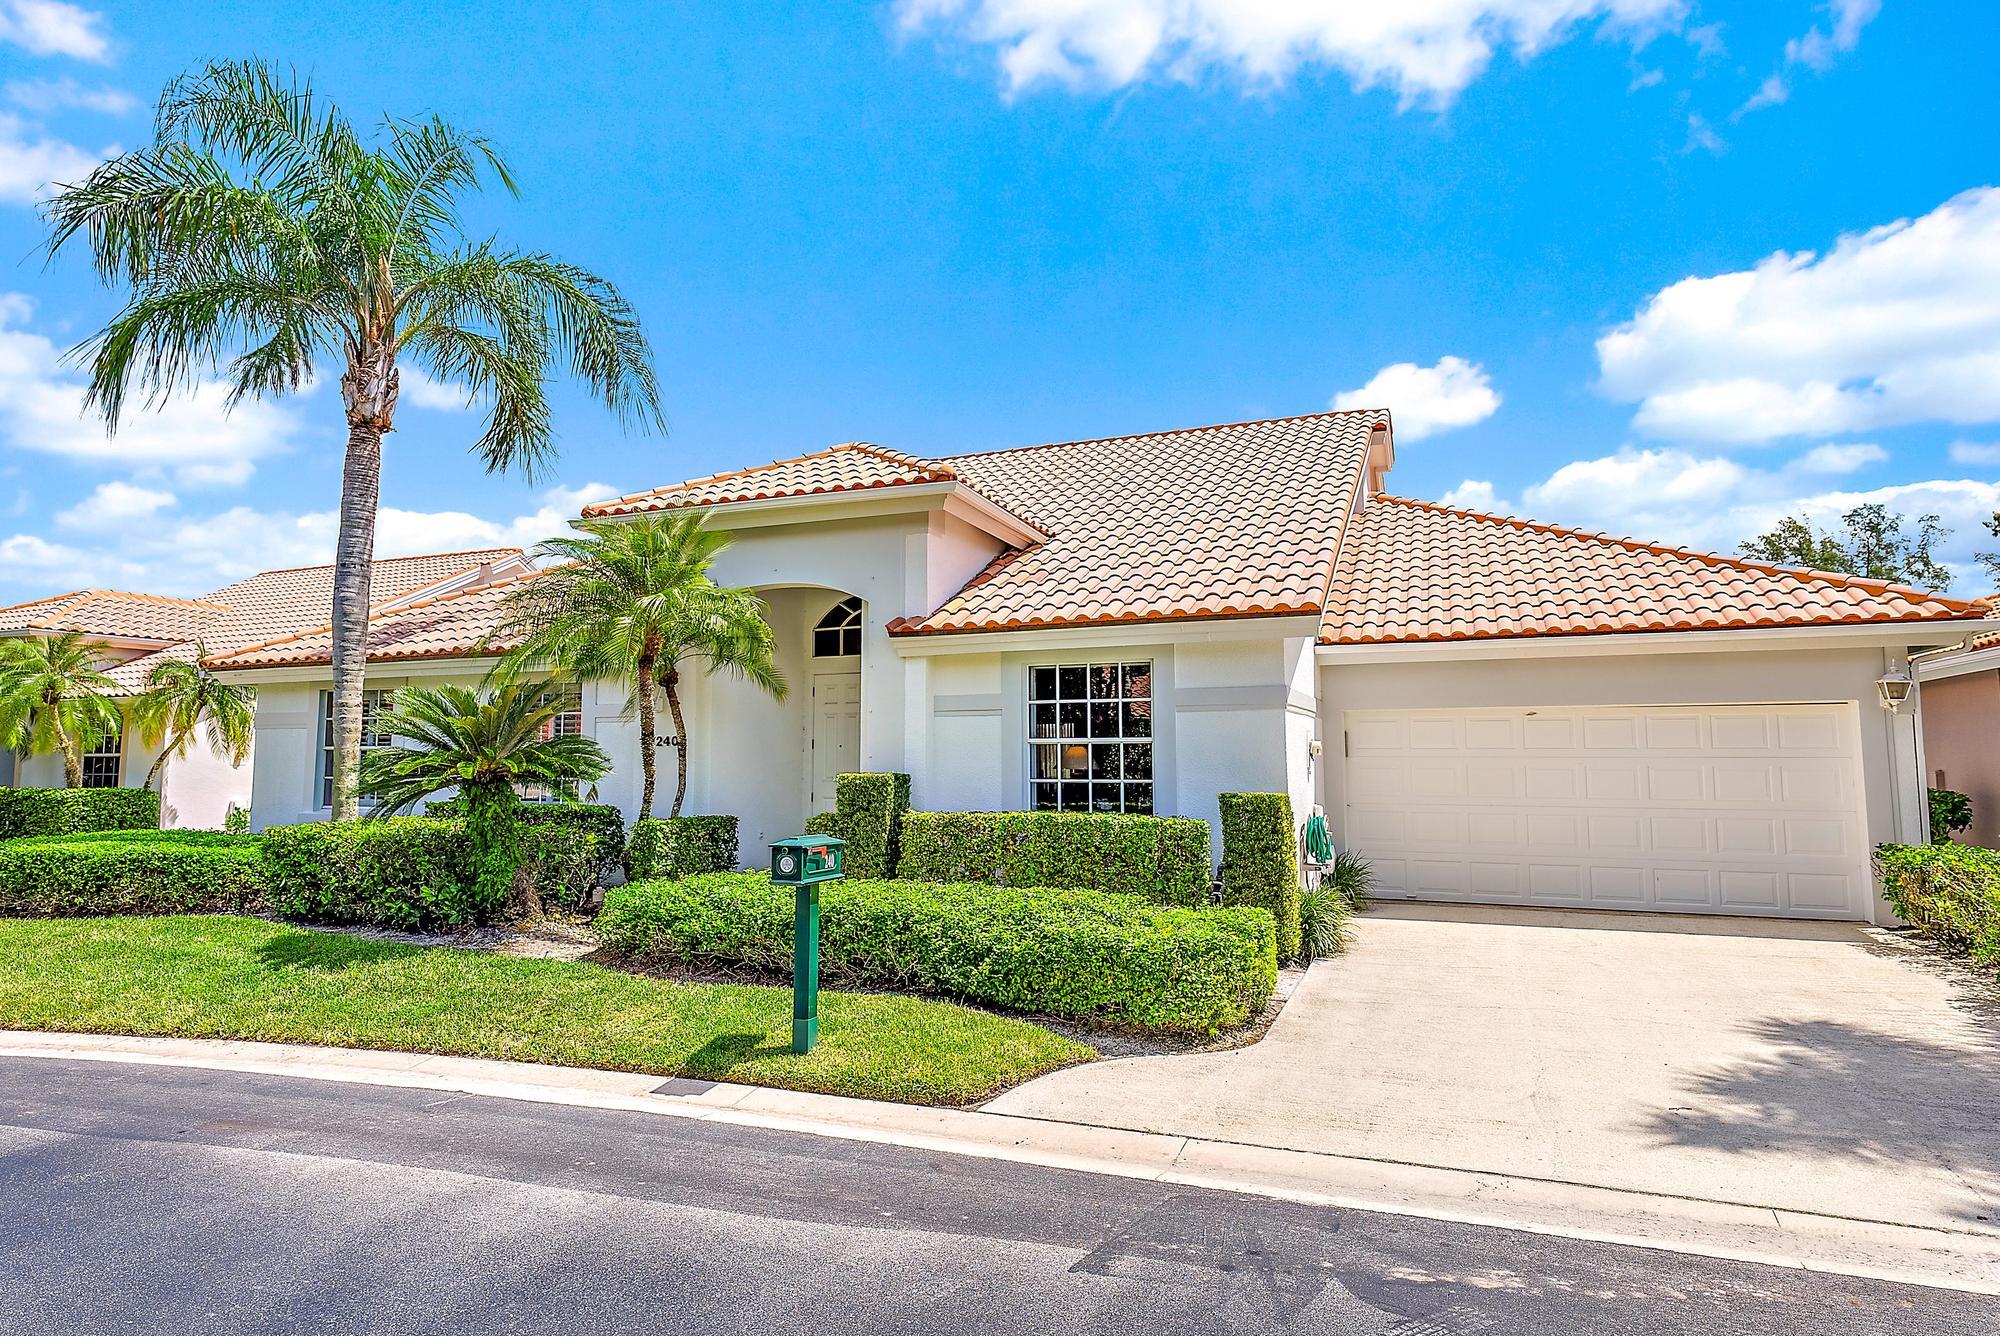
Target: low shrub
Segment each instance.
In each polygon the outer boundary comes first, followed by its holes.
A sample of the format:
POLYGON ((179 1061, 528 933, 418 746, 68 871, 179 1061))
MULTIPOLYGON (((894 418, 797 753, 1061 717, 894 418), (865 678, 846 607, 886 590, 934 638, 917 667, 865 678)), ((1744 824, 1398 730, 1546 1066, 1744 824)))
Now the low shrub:
POLYGON ((628 877, 633 880, 676 877, 732 870, 737 864, 739 840, 737 817, 727 815, 704 815, 663 818, 647 818, 635 823, 626 862, 628 877))
MULTIPOLYGON (((545 826, 556 825, 571 827, 587 832, 595 838, 600 875, 624 863, 626 850, 625 826, 622 812, 615 805, 557 802, 522 802, 514 808, 515 819, 523 825, 545 826)), ((465 817, 466 809, 463 797, 425 804, 426 816, 442 818, 465 817)))
POLYGON ((201 832, 139 830, 21 838, 0 843, 0 917, 39 917, 203 913, 257 913, 267 906, 260 837, 201 832))
POLYGON ((1343 895, 1351 909, 1358 911, 1367 909, 1371 903, 1376 874, 1370 861, 1352 849, 1338 851, 1333 862, 1325 871, 1322 884, 1332 887, 1343 895))
POLYGON ((808 835, 822 834, 827 835, 835 834, 838 821, 836 814, 832 812, 821 812, 813 814, 805 820, 801 834, 808 835))
POLYGON ((1878 847, 1874 860, 1887 899, 1901 917, 1938 942, 1987 964, 2000 964, 2000 851, 1951 843, 1922 846, 1886 844, 1878 847))
POLYGON ((1300 892, 1297 833, 1288 796, 1275 793, 1226 793, 1218 796, 1223 834, 1222 893, 1224 904, 1257 906, 1270 912, 1277 923, 1279 959, 1290 960, 1300 955, 1300 892))
MULTIPOLYGON (((478 894, 471 846, 462 819, 401 816, 388 819, 272 827, 263 834, 271 909, 279 915, 311 922, 365 924, 407 930, 470 926, 497 921, 510 907, 478 894)), ((529 827, 523 834, 532 886, 545 905, 576 906, 596 888, 598 860, 594 835, 573 825, 553 824, 529 827)))
POLYGON ((1348 943, 1348 922, 1355 908, 1346 896, 1328 881, 1318 886, 1302 891, 1299 904, 1300 930, 1300 958, 1308 962, 1338 954, 1348 943))
POLYGON ((832 830, 803 832, 831 834, 845 840, 845 871, 856 878, 887 878, 898 865, 902 818, 909 808, 911 778, 903 772, 839 774, 836 778, 836 804, 832 830))
POLYGON ((1954 836, 1970 827, 1974 818, 1969 796, 1959 791, 1932 788, 1928 790, 1928 808, 1930 839, 1933 844, 1943 844, 1951 841, 1954 836))
POLYGON ((0 788, 0 839, 61 835, 84 832, 133 829, 158 829, 160 822, 159 794, 148 789, 113 788, 40 789, 36 788, 0 788))
MULTIPOLYGON (((821 888, 821 967, 823 980, 835 986, 882 987, 960 998, 1020 1011, 1151 1031, 1210 1033, 1244 1023, 1262 1011, 1276 983, 1275 931, 1269 913, 1253 908, 1193 909, 1155 905, 1137 897, 1076 890, 848 879, 821 888)), ((760 872, 642 882, 610 892, 595 927, 606 946, 654 963, 790 972, 794 896, 760 872)))
POLYGON ((1189 906, 1205 904, 1211 876, 1209 827, 1203 820, 1136 815, 1041 812, 912 812, 903 817, 897 876, 915 880, 1084 889, 1139 895, 1161 904, 1189 906))

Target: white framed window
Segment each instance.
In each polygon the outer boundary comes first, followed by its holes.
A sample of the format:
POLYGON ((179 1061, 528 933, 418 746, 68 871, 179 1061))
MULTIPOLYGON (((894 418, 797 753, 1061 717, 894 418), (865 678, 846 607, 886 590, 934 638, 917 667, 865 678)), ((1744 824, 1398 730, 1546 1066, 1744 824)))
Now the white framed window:
POLYGON ((824 615, 816 625, 813 634, 813 657, 818 658, 857 656, 861 653, 861 629, 862 603, 857 596, 838 603, 824 615))
POLYGON ((114 728, 91 749, 82 754, 82 786, 88 788, 111 788, 119 786, 122 774, 122 728, 114 728))
MULTIPOLYGON (((319 806, 330 809, 332 803, 334 756, 333 697, 332 691, 321 691, 321 738, 319 776, 319 806)), ((363 692, 363 702, 361 746, 364 751, 392 745, 392 735, 376 731, 375 723, 391 691, 370 689, 363 692)))
MULTIPOLYGON (((584 732, 580 693, 577 688, 566 689, 559 688, 540 694, 538 705, 559 704, 559 711, 541 725, 540 736, 545 740, 560 737, 582 736, 584 732)), ((561 793, 536 785, 524 786, 520 795, 523 801, 538 802, 556 801, 559 796, 573 799, 578 795, 575 781, 567 781, 560 786, 561 793)))
POLYGON ((1029 768, 1031 805, 1035 810, 1153 813, 1152 664, 1148 661, 1035 666, 1028 669, 1029 768))

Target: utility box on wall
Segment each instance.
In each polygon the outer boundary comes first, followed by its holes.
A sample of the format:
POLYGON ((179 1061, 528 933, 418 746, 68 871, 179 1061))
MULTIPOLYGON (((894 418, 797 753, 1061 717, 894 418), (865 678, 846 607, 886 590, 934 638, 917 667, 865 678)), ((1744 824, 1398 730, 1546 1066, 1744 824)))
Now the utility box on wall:
POLYGON ((799 836, 777 841, 771 845, 771 880, 776 884, 793 886, 810 885, 841 879, 844 875, 844 840, 831 836, 799 836))

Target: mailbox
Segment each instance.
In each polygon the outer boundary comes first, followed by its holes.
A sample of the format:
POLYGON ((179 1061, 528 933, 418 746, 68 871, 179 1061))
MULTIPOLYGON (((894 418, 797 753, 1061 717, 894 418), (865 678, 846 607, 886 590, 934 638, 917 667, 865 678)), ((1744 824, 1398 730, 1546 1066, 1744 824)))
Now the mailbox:
POLYGON ((771 846, 771 879, 776 884, 797 886, 812 885, 839 879, 844 876, 844 841, 834 836, 801 836, 776 841, 771 846))

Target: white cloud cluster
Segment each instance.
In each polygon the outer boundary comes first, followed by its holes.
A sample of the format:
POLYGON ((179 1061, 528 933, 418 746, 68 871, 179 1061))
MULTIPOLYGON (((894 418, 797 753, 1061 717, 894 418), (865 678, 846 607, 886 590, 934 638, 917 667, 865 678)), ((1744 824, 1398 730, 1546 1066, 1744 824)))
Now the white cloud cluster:
POLYGON ((1188 82, 1215 71, 1257 88, 1282 84, 1305 66, 1339 69, 1359 89, 1387 87, 1404 105, 1444 106, 1473 81, 1502 49, 1524 60, 1593 24, 1639 41, 1680 24, 1689 9, 1686 0, 1409 0, 1394 4, 1365 0, 899 0, 897 11, 904 31, 941 31, 965 41, 995 48, 1007 88, 1013 93, 1041 84, 1123 87, 1154 78, 1188 82))
POLYGON ((87 86, 71 77, 9 82, 3 91, 7 100, 30 111, 44 114, 75 109, 110 115, 126 115, 138 110, 138 100, 123 90, 109 86, 87 86))
POLYGON ((102 14, 59 0, 0 0, 0 40, 40 56, 64 56, 101 63, 109 57, 109 41, 105 34, 102 14))
POLYGON ((1926 215, 1842 237, 1827 254, 1775 252, 1750 270, 1681 280, 1650 297, 1631 320, 1606 333, 1597 343, 1603 388, 1616 399, 1637 403, 1635 427, 1655 439, 1755 444, 1792 436, 1844 434, 1924 421, 1970 424, 2000 420, 2000 189, 1984 187, 1965 192, 1926 215))
POLYGON ((1841 54, 1852 52, 1858 47, 1862 30, 1880 12, 1880 0, 1830 0, 1823 7, 1829 20, 1824 26, 1816 25, 1801 36, 1788 41, 1785 46, 1783 67, 1766 78, 1755 93, 1735 113, 1737 118, 1758 110, 1786 102, 1792 93, 1788 72, 1802 66, 1818 74, 1830 72, 1841 54))
POLYGON ((1482 366, 1457 356, 1445 356, 1429 368, 1411 362, 1395 363, 1380 370, 1361 388, 1337 393, 1330 403, 1335 410, 1387 409, 1391 413, 1398 442, 1409 442, 1491 418, 1502 402, 1482 366))
POLYGON ((56 185, 73 183, 82 179, 103 159, 118 151, 110 145, 96 154, 47 133, 32 123, 10 113, 0 111, 0 203, 33 204, 48 198, 56 185))

